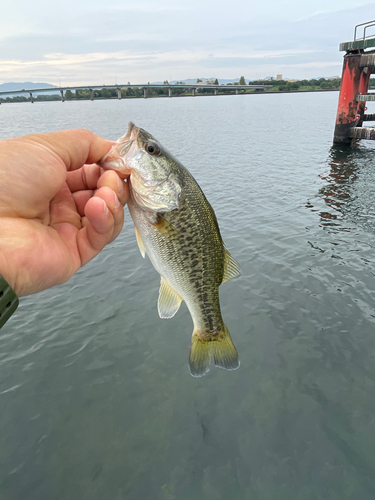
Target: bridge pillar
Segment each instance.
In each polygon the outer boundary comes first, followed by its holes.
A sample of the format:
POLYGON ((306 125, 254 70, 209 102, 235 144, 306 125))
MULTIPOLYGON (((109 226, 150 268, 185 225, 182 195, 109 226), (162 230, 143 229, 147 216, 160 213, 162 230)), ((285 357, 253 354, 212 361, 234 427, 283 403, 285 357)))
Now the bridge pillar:
POLYGON ((144 98, 147 99, 147 89, 148 88, 144 87, 144 98))
POLYGON ((235 92, 236 94, 237 96, 239 94, 239 90, 237 88, 235 92))
POLYGON ((94 99, 94 93, 93 89, 89 89, 89 97, 92 102, 94 99))
POLYGON ((29 92, 30 96, 31 103, 35 103, 34 102, 33 96, 31 91, 30 94, 29 92))
POLYGON ((121 88, 117 88, 117 95, 119 100, 121 100, 121 88))
POLYGON ((192 89, 192 96, 195 96, 196 94, 195 90, 197 89, 193 88, 192 89))
POLYGON ((214 95, 218 95, 218 90, 216 87, 214 90, 214 95))
POLYGON ((61 101, 64 102, 65 101, 64 92, 63 90, 60 90, 61 96, 61 101))
POLYGON ((172 89, 170 86, 168 90, 169 90, 169 97, 172 97, 172 89))

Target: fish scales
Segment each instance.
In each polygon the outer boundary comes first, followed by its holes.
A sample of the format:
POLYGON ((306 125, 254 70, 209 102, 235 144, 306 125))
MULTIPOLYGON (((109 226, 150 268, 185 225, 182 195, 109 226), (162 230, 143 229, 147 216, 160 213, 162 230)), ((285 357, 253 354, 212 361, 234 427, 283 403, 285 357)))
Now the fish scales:
POLYGON ((191 181, 189 174, 180 168, 177 172, 182 189, 179 207, 178 211, 167 212, 157 217, 168 222, 175 230, 177 234, 171 236, 164 231, 159 230, 158 223, 150 224, 148 214, 141 210, 136 213, 137 207, 132 202, 129 208, 142 234, 148 232, 148 236, 151 240, 151 244, 144 242, 148 249, 147 253, 152 255, 154 265, 161 275, 166 277, 172 288, 182 291, 181 295, 185 297, 189 310, 197 309, 196 317, 199 322, 196 326, 202 329, 214 330, 219 328, 222 324, 219 304, 218 287, 222 283, 224 267, 224 250, 213 211, 209 205, 203 203, 204 195, 196 183, 191 181), (209 241, 210 245, 199 245, 203 239, 209 241), (201 219, 205 220, 205 224, 198 223, 201 219), (172 272, 178 269, 178 273, 172 272))
POLYGON ((239 267, 224 246, 215 214, 201 189, 189 171, 169 153, 146 131, 129 124, 128 132, 117 143, 101 162, 101 167, 114 169, 128 178, 131 196, 128 207, 136 229, 137 239, 142 255, 147 254, 161 278, 158 308, 160 317, 169 318, 176 313, 182 300, 186 303, 194 323, 194 328, 189 363, 191 374, 195 376, 202 376, 207 372, 212 357, 215 365, 227 369, 236 369, 239 365, 238 355, 221 315, 218 288, 221 283, 238 275, 239 267), (154 149, 150 154, 148 148, 154 149))

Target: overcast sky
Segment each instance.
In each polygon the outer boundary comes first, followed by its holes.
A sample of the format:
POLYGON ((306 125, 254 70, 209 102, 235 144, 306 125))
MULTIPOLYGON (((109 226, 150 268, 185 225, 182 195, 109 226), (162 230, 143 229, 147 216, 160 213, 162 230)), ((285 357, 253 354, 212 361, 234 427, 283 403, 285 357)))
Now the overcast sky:
POLYGON ((224 2, 209 0, 144 0, 140 1, 118 0, 20 0, 3 2, 0 18, 0 83, 15 81, 28 81, 67 85, 139 83, 201 77, 236 78, 242 75, 247 79, 257 79, 282 73, 283 77, 298 79, 341 75, 343 54, 338 51, 339 43, 353 38, 354 25, 375 19, 374 1, 348 0, 232 0, 224 2))

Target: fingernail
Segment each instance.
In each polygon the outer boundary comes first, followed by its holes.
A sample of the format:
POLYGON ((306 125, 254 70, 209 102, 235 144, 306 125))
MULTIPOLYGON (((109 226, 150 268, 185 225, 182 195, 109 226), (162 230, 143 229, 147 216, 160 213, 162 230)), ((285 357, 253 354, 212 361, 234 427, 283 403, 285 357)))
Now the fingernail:
POLYGON ((116 194, 115 192, 114 195, 115 201, 114 199, 115 208, 118 208, 120 206, 120 202, 117 195, 116 194))
POLYGON ((118 177, 119 193, 122 193, 124 190, 124 181, 118 177))
POLYGON ((108 215, 109 211, 109 210, 104 200, 102 200, 103 204, 103 213, 104 215, 108 215))

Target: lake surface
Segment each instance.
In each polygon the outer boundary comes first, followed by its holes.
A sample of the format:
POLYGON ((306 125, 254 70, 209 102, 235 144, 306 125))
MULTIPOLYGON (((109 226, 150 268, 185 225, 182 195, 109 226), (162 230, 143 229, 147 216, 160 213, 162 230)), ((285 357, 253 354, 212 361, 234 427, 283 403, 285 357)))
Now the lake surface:
POLYGON ((192 172, 215 210, 226 246, 242 267, 242 276, 220 286, 222 313, 240 355, 241 367, 233 372, 212 368, 205 377, 196 379, 189 375, 187 362, 193 323, 184 304, 172 320, 160 320, 156 311, 160 276, 139 253, 129 213, 120 237, 64 285, 23 299, 17 312, 0 332, 0 498, 6 500, 297 500, 375 499, 375 143, 360 141, 353 148, 331 147, 338 92, 319 93, 54 103, 12 104, 0 106, 0 138, 82 126, 112 140, 123 134, 129 120, 149 131, 192 172))

